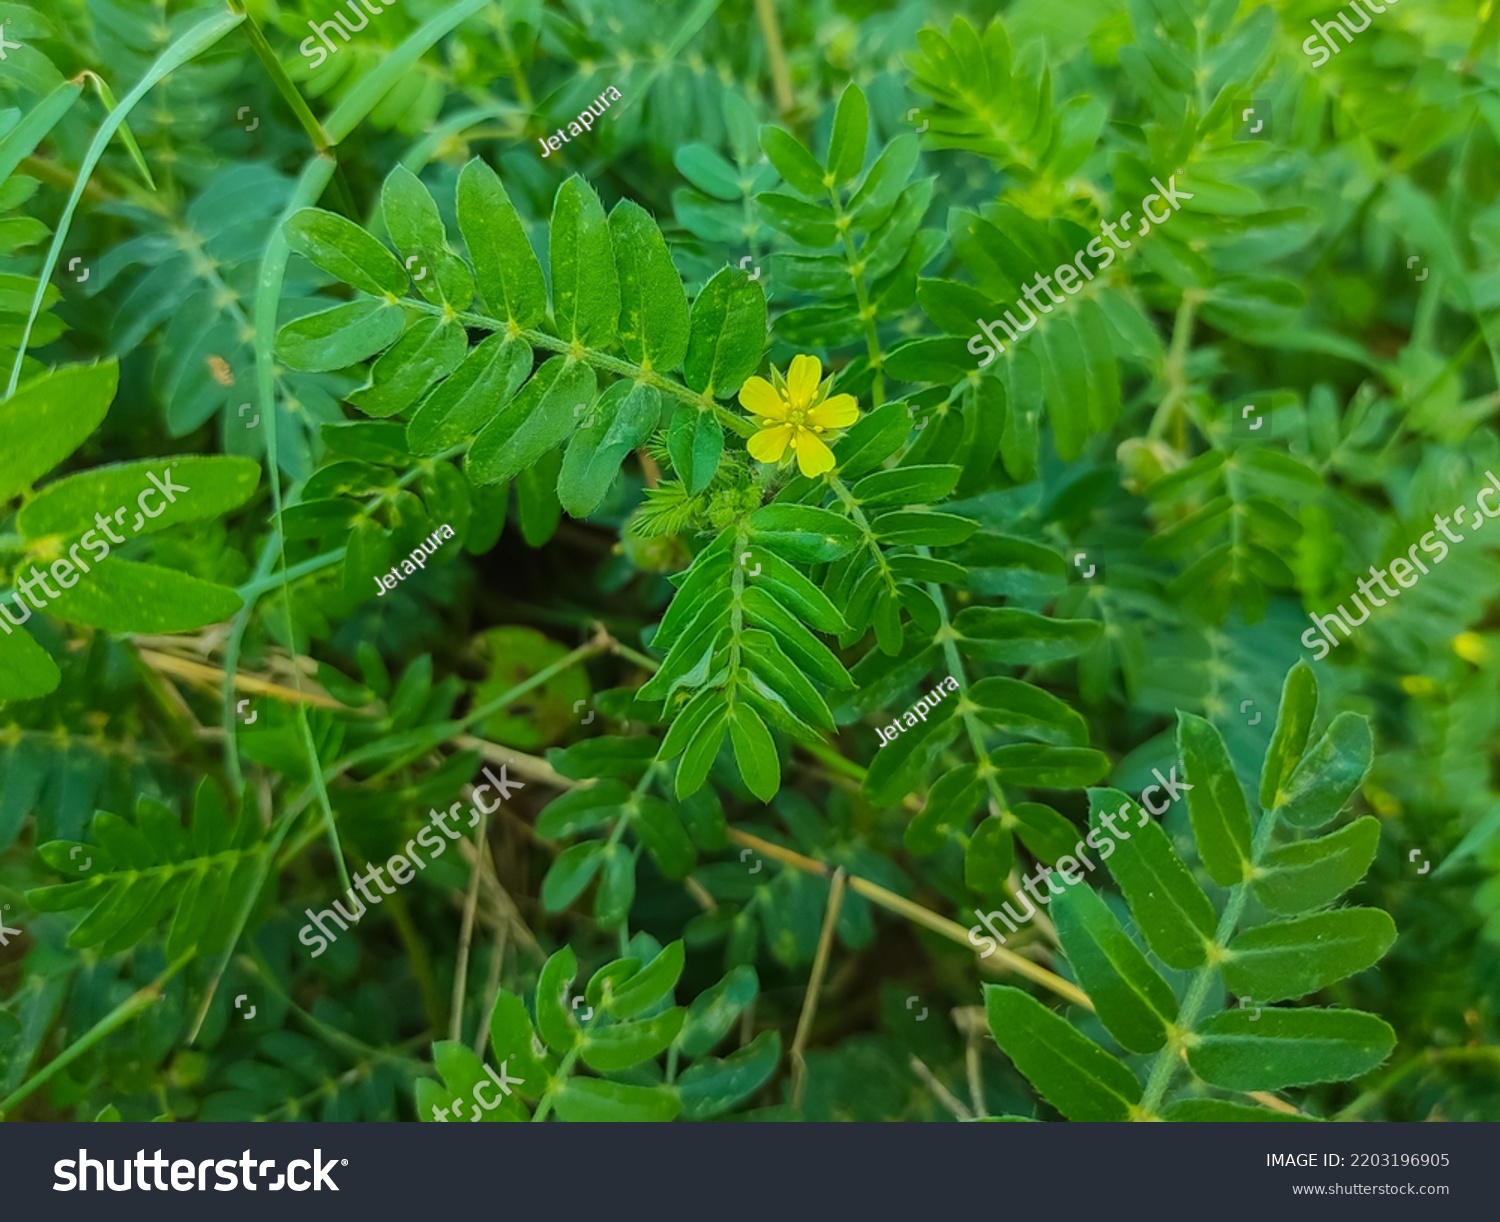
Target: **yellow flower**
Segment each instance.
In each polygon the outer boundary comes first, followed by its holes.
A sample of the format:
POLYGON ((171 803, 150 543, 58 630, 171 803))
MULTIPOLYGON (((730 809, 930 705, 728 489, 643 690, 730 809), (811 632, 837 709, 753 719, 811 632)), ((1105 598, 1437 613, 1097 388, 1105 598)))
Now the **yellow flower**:
POLYGON ((775 369, 771 370, 773 383, 754 375, 745 382, 738 395, 740 404, 759 419, 760 431, 750 438, 746 447, 753 458, 766 463, 781 462, 789 445, 795 454, 802 475, 812 477, 834 469, 834 455, 820 435, 852 425, 860 414, 855 397, 844 393, 827 398, 833 376, 823 381, 819 358, 802 354, 793 358, 785 379, 775 369))

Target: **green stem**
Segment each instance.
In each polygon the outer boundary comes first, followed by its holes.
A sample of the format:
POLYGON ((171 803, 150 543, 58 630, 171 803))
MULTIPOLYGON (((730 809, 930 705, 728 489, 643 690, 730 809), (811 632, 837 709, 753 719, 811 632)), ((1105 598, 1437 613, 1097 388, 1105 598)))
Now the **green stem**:
MULTIPOLYGON (((284 506, 279 465, 274 359, 272 351, 283 282, 291 251, 284 235, 284 224, 295 212, 315 202, 327 186, 336 164, 329 155, 319 154, 307 164, 267 244, 258 275, 256 299, 254 353, 259 410, 266 423, 267 469, 273 504, 273 528, 280 541, 282 587, 288 591, 284 603, 286 640, 290 643, 297 639, 292 618, 284 534, 280 528, 284 506)), ((351 884, 326 787, 322 764, 310 730, 305 704, 298 702, 294 712, 341 885, 346 891, 351 884)), ((293 674, 300 691, 300 671, 293 674)))
POLYGON ((232 934, 227 942, 215 968, 213 977, 205 993, 186 1043, 193 1044, 197 1038, 219 984, 236 948, 273 864, 277 852, 304 806, 284 814, 267 842, 254 885, 245 896, 235 917, 232 934))
MULTIPOLYGON (((1229 888, 1229 897, 1208 951, 1208 961, 1196 973, 1187 991, 1169 1035, 1168 1044, 1156 1055, 1139 1109, 1142 1118, 1153 1118, 1183 1056, 1186 1042, 1218 976, 1220 958, 1234 932, 1250 894, 1248 881, 1229 888)), ((1269 845, 1280 810, 1278 806, 1263 815, 1251 845, 1251 864, 1258 864, 1269 845)))
MULTIPOLYGON (((524 340, 533 347, 569 356, 586 364, 651 386, 668 395, 706 411, 711 410, 722 425, 744 438, 757 432, 753 421, 725 409, 711 396, 695 391, 654 371, 620 358, 556 337, 538 329, 514 327, 511 323, 465 310, 451 315, 466 326, 497 332, 503 331, 524 340)), ((402 306, 445 318, 451 317, 446 307, 414 299, 405 299, 402 306)))
POLYGON ((347 548, 339 548, 334 551, 314 557, 276 573, 263 576, 258 574, 255 578, 238 588, 237 592, 241 598, 250 601, 257 600, 265 593, 341 562, 346 556, 347 548))
POLYGON ((312 143, 315 153, 324 154, 331 152, 333 144, 323 126, 308 106, 296 86, 285 73, 276 54, 253 18, 248 15, 241 0, 226 0, 231 11, 245 16, 245 32, 257 58, 281 96, 285 100, 312 143))
POLYGON ((219 13, 200 22, 164 51, 122 102, 108 114, 91 143, 80 166, 74 187, 56 226, 52 243, 38 278, 35 294, 19 341, 5 397, 14 395, 34 326, 69 232, 73 217, 94 169, 114 135, 137 104, 162 79, 212 46, 244 20, 243 14, 219 13))
POLYGON ((591 641, 574 649, 560 659, 488 702, 475 708, 458 723, 466 730, 498 711, 505 708, 530 691, 549 682, 552 678, 575 665, 608 650, 606 645, 595 641, 591 641))
POLYGON ((97 1023, 91 1029, 3 1100, 0 1100, 0 1119, 59 1072, 102 1040, 160 999, 163 986, 192 959, 192 951, 181 956, 150 984, 138 990, 97 1023))
POLYGON ((851 519, 861 530, 866 545, 880 571, 888 592, 895 598, 898 588, 897 583, 882 550, 860 503, 837 475, 829 474, 827 478, 828 484, 848 512, 851 519))
MULTIPOLYGON (((568 1052, 559 1066, 556 1077, 552 1080, 560 1086, 565 1084, 572 1069, 581 1054, 581 1044, 568 1052)), ((545 1120, 551 1109, 554 1091, 549 1084, 549 1089, 540 1101, 536 1111, 531 1118, 533 1123, 545 1120)))
MULTIPOLYGON (((1176 414, 1176 409, 1189 392, 1185 365, 1191 342, 1199 296, 1195 290, 1188 290, 1184 293, 1175 317, 1173 334, 1164 372, 1166 392, 1155 413, 1148 430, 1148 439, 1159 439, 1176 414)), ((1179 426, 1176 442, 1179 451, 1185 447, 1184 430, 1179 426)))
MULTIPOLYGON (((983 727, 974 714, 974 706, 967 701, 968 682, 966 672, 956 646, 956 634, 952 628, 944 591, 938 583, 929 582, 926 586, 928 594, 938 609, 941 622, 938 634, 950 674, 958 682, 959 698, 958 708, 981 776, 1003 823, 1008 827, 1015 822, 998 780, 998 771, 990 761, 983 735, 983 727)), ((930 557, 930 549, 924 546, 917 549, 919 556, 930 557)))
MULTIPOLYGON (((232 788, 236 793, 243 787, 243 777, 238 748, 238 724, 235 694, 235 682, 242 643, 260 591, 250 594, 247 586, 238 590, 243 604, 231 621, 231 631, 226 644, 221 691, 222 714, 221 719, 227 752, 227 766, 232 788)), ((256 582, 266 579, 281 549, 280 530, 276 529, 266 538, 256 571, 256 582)))
POLYGON ((844 211, 835 189, 830 186, 828 193, 835 215, 835 223, 841 238, 857 301, 859 317, 863 324, 870 363, 873 372, 872 401, 875 408, 884 404, 884 385, 883 360, 875 317, 875 311, 869 300, 869 295, 865 284, 864 265, 858 256, 849 233, 849 215, 844 211))

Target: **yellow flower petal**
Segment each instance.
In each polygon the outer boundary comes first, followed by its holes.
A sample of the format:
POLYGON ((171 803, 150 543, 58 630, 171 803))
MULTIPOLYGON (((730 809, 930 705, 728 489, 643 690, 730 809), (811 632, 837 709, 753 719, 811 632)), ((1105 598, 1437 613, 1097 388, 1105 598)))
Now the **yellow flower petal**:
POLYGON ((739 390, 738 399, 742 406, 755 415, 772 420, 781 421, 787 419, 787 405, 768 380, 752 375, 739 390))
POLYGON ((821 378, 821 362, 816 356, 796 355, 792 360, 787 376, 788 392, 791 406, 795 408, 805 408, 813 403, 821 378))
POLYGON ((834 469, 835 464, 834 455, 824 442, 808 429, 798 429, 794 444, 798 466, 803 476, 814 477, 834 469))
POLYGON ((857 420, 859 413, 856 397, 846 394, 840 394, 833 396, 807 413, 807 422, 816 427, 826 429, 835 429, 847 427, 857 420))
POLYGON ((747 449, 751 456, 759 461, 770 463, 780 461, 794 432, 794 426, 788 423, 761 430, 747 440, 747 449))

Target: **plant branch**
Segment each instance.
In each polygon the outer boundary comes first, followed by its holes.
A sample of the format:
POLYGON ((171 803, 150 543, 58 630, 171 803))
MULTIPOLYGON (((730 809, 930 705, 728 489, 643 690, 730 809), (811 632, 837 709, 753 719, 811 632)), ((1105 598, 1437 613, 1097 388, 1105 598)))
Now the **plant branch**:
POLYGON ((846 881, 845 872, 841 866, 834 871, 816 953, 790 1055, 792 1066, 793 1092, 793 1110, 800 1113, 806 1081, 804 1053, 811 1031, 817 1008, 819 996, 831 951, 831 945, 841 909, 846 881))

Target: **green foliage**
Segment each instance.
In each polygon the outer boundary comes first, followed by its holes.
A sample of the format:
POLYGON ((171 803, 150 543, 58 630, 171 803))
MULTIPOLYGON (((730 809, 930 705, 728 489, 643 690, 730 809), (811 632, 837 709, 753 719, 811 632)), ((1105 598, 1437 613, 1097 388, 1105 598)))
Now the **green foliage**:
MULTIPOLYGON (((1200 718, 1183 716, 1177 738, 1193 788, 1188 796, 1194 840, 1204 869, 1227 889, 1221 908, 1211 902, 1161 828, 1116 790, 1093 790, 1095 842, 1123 894, 1136 929, 1163 964, 1194 972, 1180 1001, 1090 885, 1079 880, 1055 902, 1059 940, 1105 1029, 1125 1050, 1157 1054, 1144 1091, 1125 1065, 1017 988, 986 985, 987 1014, 996 1040, 1045 1100, 1070 1119, 1172 1118, 1159 1113, 1180 1057, 1207 1086, 1240 1091, 1268 1091, 1356 1077, 1382 1063, 1395 1043, 1394 1031, 1375 1015, 1346 1009, 1272 1008, 1269 1003, 1306 997, 1370 967, 1389 949, 1397 934, 1389 915, 1375 909, 1345 908, 1240 927, 1248 898, 1276 853, 1336 855, 1344 848, 1303 839, 1272 849, 1278 823, 1297 807, 1285 792, 1260 815, 1252 844, 1243 795, 1218 732, 1200 718), (1255 1010, 1213 1010, 1222 987, 1255 1010), (1099 815, 1121 813, 1118 824, 1099 815)), ((1305 792, 1330 793, 1352 774, 1339 808, 1369 767, 1357 754, 1358 734, 1341 726, 1348 714, 1340 714, 1317 747, 1288 759, 1305 792)), ((1310 722, 1318 687, 1307 664, 1299 663, 1286 680, 1278 728, 1310 722)))
POLYGON ((322 0, 219 7, 202 0, 62 0, 43 11, 9 5, 0 109, 0 606, 0 904, 26 935, 0 967, 0 1113, 31 1119, 927 1119, 1494 1119, 1500 850, 1493 544, 1454 512, 1497 478, 1497 23, 1459 0, 1393 8, 1323 66, 1301 51, 1308 6, 1172 0, 1101 4, 717 4, 712 0, 445 0, 386 8, 327 54, 322 0), (998 352, 983 345, 1062 266, 1080 280, 998 352), (1328 649, 1311 622, 1361 589, 1369 617, 1328 649), (1181 193, 1164 222, 1138 213, 1165 182, 1181 193), (1048 911, 996 935, 1024 890, 1048 911), (167 477, 181 489, 152 516, 138 497, 167 477), (84 542, 108 520, 122 537, 102 560, 84 542), (34 573, 74 585, 23 605, 34 573), (1269 131, 1244 131, 1244 107, 1267 103, 1269 131), (1424 558, 1409 586, 1394 557, 1424 558))
POLYGON ((449 1108, 458 1119, 513 1120, 542 1119, 555 1110, 560 1120, 578 1122, 708 1119, 728 1110, 762 1087, 780 1058, 778 1033, 770 1030, 725 1059, 707 1055, 759 990, 753 971, 736 969, 685 1008, 670 1004, 685 961, 681 941, 661 947, 638 934, 649 960, 629 956, 601 966, 571 1005, 568 1000, 579 966, 567 947, 550 957, 539 973, 532 1011, 521 997, 503 990, 497 996, 488 1023, 491 1054, 504 1073, 498 1078, 475 1053, 448 1041, 434 1045, 434 1058, 442 1083, 424 1079, 417 1086, 419 1119, 447 1121, 449 1108), (504 1082, 503 1086, 481 1098, 485 1082, 504 1082), (666 1052, 671 1057, 665 1075, 655 1060, 666 1052), (589 1078, 578 1071, 578 1062, 602 1076, 589 1078), (679 1056, 693 1062, 678 1077, 679 1056))

